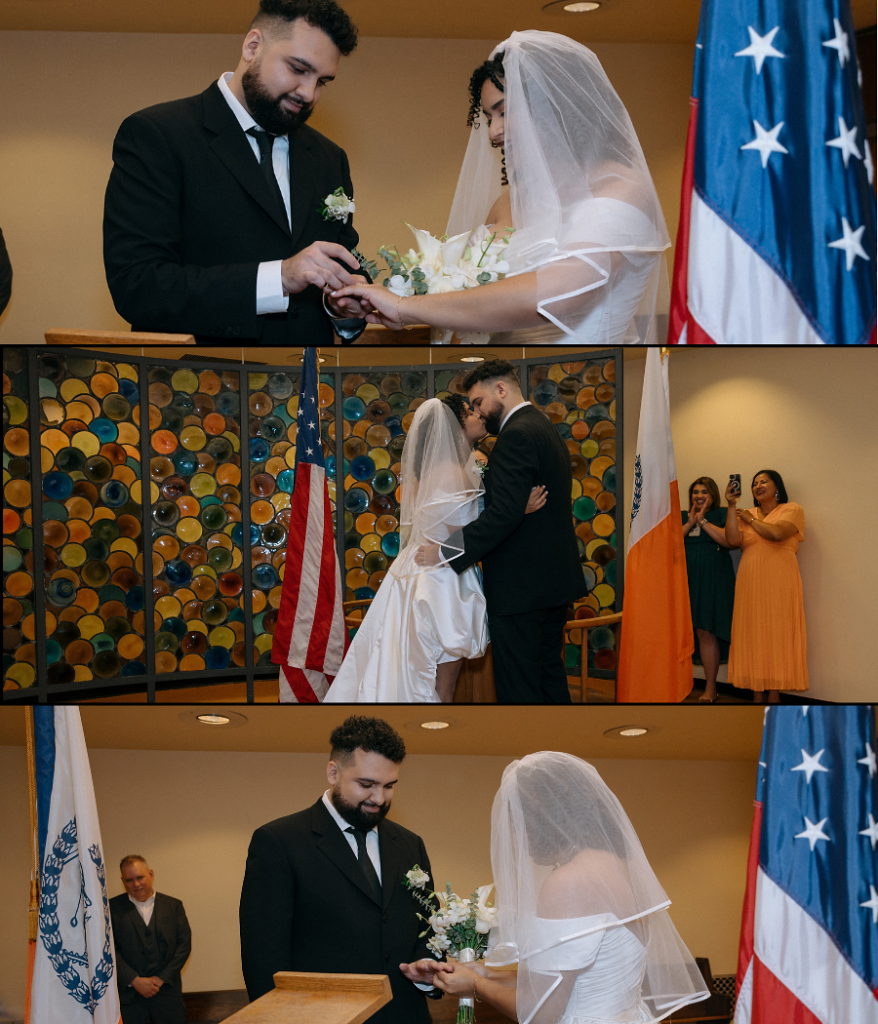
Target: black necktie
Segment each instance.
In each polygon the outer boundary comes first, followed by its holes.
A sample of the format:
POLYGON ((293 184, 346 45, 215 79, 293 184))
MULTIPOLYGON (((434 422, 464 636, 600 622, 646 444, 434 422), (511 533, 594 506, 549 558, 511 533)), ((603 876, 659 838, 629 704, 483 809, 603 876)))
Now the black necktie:
POLYGON ((254 127, 247 130, 247 134, 253 137, 257 142, 260 152, 260 166, 272 192, 278 201, 282 212, 285 218, 287 217, 286 210, 280 187, 274 172, 272 155, 274 142, 277 137, 254 127))
POLYGON ((371 859, 368 854, 366 846, 366 830, 350 827, 344 831, 352 834, 357 842, 358 852, 357 860, 376 901, 380 904, 382 895, 380 882, 376 871, 371 859))

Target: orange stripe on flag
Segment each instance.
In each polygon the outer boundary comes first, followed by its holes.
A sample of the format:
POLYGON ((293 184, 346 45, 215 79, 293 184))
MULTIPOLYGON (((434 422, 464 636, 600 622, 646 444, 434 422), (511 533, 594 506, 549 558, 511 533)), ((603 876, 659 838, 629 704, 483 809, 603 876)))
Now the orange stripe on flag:
POLYGON ((636 542, 629 550, 625 568, 625 586, 617 690, 617 702, 680 702, 693 688, 691 659, 694 647, 678 487, 675 479, 670 481, 671 512, 636 542))

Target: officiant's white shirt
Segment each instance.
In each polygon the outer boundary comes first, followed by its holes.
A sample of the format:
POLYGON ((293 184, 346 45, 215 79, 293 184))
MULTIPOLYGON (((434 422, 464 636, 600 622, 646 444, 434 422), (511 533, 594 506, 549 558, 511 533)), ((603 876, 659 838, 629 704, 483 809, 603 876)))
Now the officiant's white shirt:
POLYGON ((511 410, 508 412, 501 423, 500 430, 501 432, 505 424, 514 413, 525 406, 531 405, 532 403, 528 401, 523 401, 517 405, 511 410))
POLYGON ((129 894, 129 899, 134 905, 141 917, 145 925, 149 926, 153 913, 156 893, 154 893, 144 901, 139 901, 129 894))

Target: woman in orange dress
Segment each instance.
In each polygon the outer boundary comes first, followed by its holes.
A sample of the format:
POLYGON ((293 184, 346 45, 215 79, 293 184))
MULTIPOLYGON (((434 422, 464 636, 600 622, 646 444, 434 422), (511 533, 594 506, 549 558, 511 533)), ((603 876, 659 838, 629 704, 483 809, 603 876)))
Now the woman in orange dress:
POLYGON ((741 547, 742 555, 737 575, 727 679, 735 686, 753 690, 754 702, 761 703, 767 690, 769 703, 778 703, 780 690, 806 690, 808 686, 806 654, 806 632, 801 578, 796 558, 797 545, 804 539, 805 516, 801 506, 789 500, 780 474, 772 470, 762 470, 754 476, 751 486, 755 508, 738 510, 739 490, 732 482, 725 492, 730 511, 726 523, 726 538, 731 545, 741 547))

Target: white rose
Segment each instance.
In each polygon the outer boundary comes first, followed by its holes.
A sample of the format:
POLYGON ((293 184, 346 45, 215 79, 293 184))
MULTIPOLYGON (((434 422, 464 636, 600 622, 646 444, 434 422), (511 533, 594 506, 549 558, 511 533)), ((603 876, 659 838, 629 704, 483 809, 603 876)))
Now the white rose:
POLYGON ((411 294, 408 288, 408 282, 400 275, 393 275, 390 279, 388 287, 390 291, 399 296, 407 296, 411 294))
POLYGON ((429 879, 429 875, 422 870, 416 868, 409 871, 406 875, 406 877, 414 888, 423 889, 429 879))
POLYGON ((450 279, 443 277, 432 279, 429 285, 429 294, 439 294, 453 292, 455 289, 450 279))
POLYGON ((499 274, 508 274, 510 267, 508 261, 504 260, 498 260, 493 269, 499 274))

